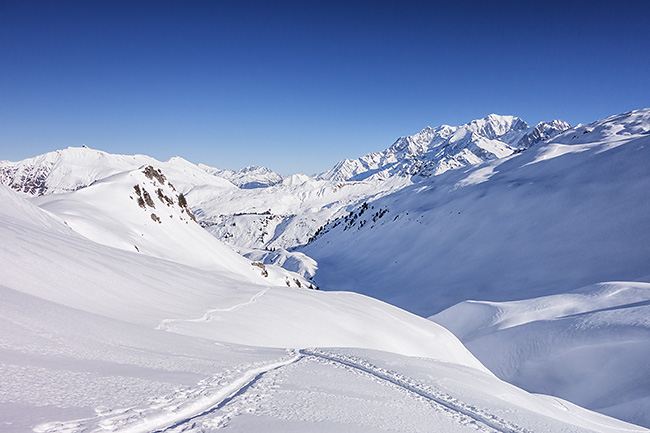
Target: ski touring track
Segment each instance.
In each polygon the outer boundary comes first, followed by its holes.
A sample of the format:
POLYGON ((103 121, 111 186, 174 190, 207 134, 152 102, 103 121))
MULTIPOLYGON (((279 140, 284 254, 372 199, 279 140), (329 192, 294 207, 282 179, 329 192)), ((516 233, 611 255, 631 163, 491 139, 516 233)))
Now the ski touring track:
POLYGON ((299 350, 288 350, 288 357, 247 370, 240 376, 215 390, 208 384, 182 395, 183 399, 179 404, 176 398, 167 399, 163 405, 142 409, 130 408, 112 411, 98 417, 66 422, 51 422, 35 426, 34 433, 67 433, 90 432, 96 433, 110 431, 116 433, 139 433, 184 431, 186 427, 191 429, 197 419, 216 412, 238 397, 242 395, 262 377, 267 373, 296 363, 305 359, 311 359, 341 366, 357 371, 425 399, 466 423, 470 422, 482 426, 481 430, 505 433, 530 433, 529 431, 476 407, 468 405, 440 391, 398 373, 376 366, 365 360, 351 356, 314 349, 303 349, 299 350))
POLYGON ((241 308, 254 303, 271 289, 269 286, 253 296, 247 301, 225 308, 218 308, 207 310, 202 317, 194 319, 164 319, 155 329, 166 331, 170 331, 173 323, 182 322, 207 322, 212 320, 213 316, 219 313, 236 311, 241 308))
POLYGON ((246 371, 240 376, 229 383, 213 391, 210 383, 205 384, 196 389, 184 393, 180 392, 161 406, 153 406, 144 409, 132 408, 110 411, 108 415, 66 422, 52 422, 38 425, 32 430, 37 433, 70 433, 91 432, 96 433, 109 431, 117 433, 145 433, 164 432, 179 428, 186 424, 191 424, 193 420, 218 410, 224 406, 235 397, 241 394, 266 373, 296 362, 304 356, 297 351, 289 350, 289 358, 262 365, 246 371), (97 428, 92 427, 97 424, 97 428), (190 398, 188 403, 188 394, 190 398))
POLYGON ((318 358, 330 362, 340 364, 344 366, 367 374, 425 399, 451 412, 465 417, 496 432, 507 433, 532 433, 527 430, 476 407, 465 404, 449 395, 428 386, 419 383, 408 377, 392 371, 376 366, 365 360, 351 356, 325 352, 321 350, 303 349, 298 352, 303 355, 318 358))

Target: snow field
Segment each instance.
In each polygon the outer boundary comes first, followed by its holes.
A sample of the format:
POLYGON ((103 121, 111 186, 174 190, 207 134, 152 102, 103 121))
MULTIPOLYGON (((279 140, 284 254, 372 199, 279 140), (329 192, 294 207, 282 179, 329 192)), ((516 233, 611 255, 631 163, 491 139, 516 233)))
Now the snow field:
POLYGON ((641 425, 649 425, 650 381, 648 377, 648 360, 650 356, 650 283, 612 282, 590 286, 568 293, 520 301, 502 302, 465 301, 430 318, 453 331, 473 353, 501 378, 530 391, 562 397, 584 407, 641 425))

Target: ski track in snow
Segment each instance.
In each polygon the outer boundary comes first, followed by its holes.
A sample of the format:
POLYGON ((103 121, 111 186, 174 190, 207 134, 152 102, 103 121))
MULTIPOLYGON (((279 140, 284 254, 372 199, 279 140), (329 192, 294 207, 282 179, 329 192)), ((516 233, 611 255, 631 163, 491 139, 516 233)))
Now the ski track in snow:
POLYGON ((290 358, 263 365, 246 371, 241 376, 224 386, 220 386, 220 380, 206 381, 196 389, 180 389, 171 396, 158 399, 160 403, 144 408, 135 407, 102 413, 98 410, 98 417, 65 422, 53 422, 37 425, 33 431, 37 433, 72 433, 91 432, 96 433, 108 431, 116 433, 160 433, 181 428, 198 418, 220 409, 235 397, 243 393, 249 387, 266 373, 298 361, 303 355, 294 351, 289 351, 290 358), (217 390, 212 389, 216 384, 217 390), (93 428, 94 424, 99 428, 93 428))
MULTIPOLYGON (((310 358, 341 366, 369 375, 383 383, 395 386, 439 406, 463 424, 474 423, 483 431, 494 431, 504 433, 529 433, 529 431, 476 407, 464 403, 449 395, 401 374, 376 366, 365 360, 351 356, 325 352, 321 350, 302 349, 298 351, 288 350, 289 358, 280 360, 247 370, 240 376, 224 385, 219 378, 203 381, 195 389, 180 389, 169 396, 153 399, 150 405, 112 410, 96 409, 97 417, 65 422, 50 422, 38 425, 33 430, 37 433, 74 433, 89 432, 96 433, 109 431, 115 433, 180 432, 194 429, 201 418, 213 414, 244 393, 267 373, 296 363, 301 360, 310 358)), ((218 416, 210 423, 213 428, 225 427, 230 419, 238 413, 234 412, 218 416)))
POLYGON ((225 312, 232 312, 255 302, 267 292, 271 289, 269 286, 253 296, 248 301, 226 308, 209 309, 202 317, 194 319, 165 319, 155 328, 159 330, 169 331, 171 327, 170 324, 180 322, 207 322, 212 320, 213 314, 225 312))
POLYGON ((508 433, 530 433, 529 431, 476 407, 465 404, 449 395, 425 385, 421 384, 406 376, 374 365, 364 360, 358 358, 308 349, 304 349, 299 352, 304 355, 319 358, 331 362, 340 364, 353 369, 361 371, 419 396, 446 409, 466 417, 497 432, 508 433))

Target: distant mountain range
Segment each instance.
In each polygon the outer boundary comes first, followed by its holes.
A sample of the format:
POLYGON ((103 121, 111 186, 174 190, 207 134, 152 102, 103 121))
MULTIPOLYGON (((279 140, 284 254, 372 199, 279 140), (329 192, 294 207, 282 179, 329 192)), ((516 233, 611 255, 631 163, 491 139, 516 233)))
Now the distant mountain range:
POLYGON ((299 175, 284 177, 267 168, 250 166, 237 171, 218 169, 201 164, 195 165, 177 156, 163 163, 145 155, 114 155, 85 147, 60 150, 18 162, 0 161, 0 182, 15 190, 34 195, 75 191, 110 175, 148 165, 160 168, 187 197, 200 223, 214 235, 226 242, 243 248, 289 248, 304 244, 313 236, 319 227, 349 211, 349 207, 398 189, 419 179, 443 173, 448 170, 508 156, 548 139, 570 127, 564 121, 542 122, 531 129, 520 117, 491 115, 458 127, 444 126, 428 128, 415 135, 400 138, 386 150, 369 154, 356 160, 343 160, 330 170, 314 177, 299 175))
MULTIPOLYGON (((424 177, 440 174, 448 170, 507 156, 548 139, 571 127, 568 123, 558 120, 548 123, 542 122, 531 128, 519 117, 491 115, 457 127, 444 125, 436 128, 427 127, 417 134, 400 138, 386 150, 369 154, 355 160, 344 159, 329 170, 314 178, 339 182, 379 179, 385 179, 391 176, 419 176, 424 177)), ((212 184, 203 173, 227 180, 240 188, 249 189, 273 186, 282 182, 284 177, 267 168, 251 166, 235 171, 218 169, 202 164, 195 165, 179 157, 175 157, 166 162, 161 162, 145 155, 114 155, 85 147, 54 151, 18 162, 0 161, 0 182, 15 190, 34 195, 72 191, 89 185, 94 181, 122 171, 152 164, 164 168, 165 172, 183 174, 186 179, 179 184, 212 184)))
POLYGON ((435 128, 427 127, 417 134, 399 138, 394 144, 384 151, 368 154, 355 160, 345 159, 328 171, 318 176, 322 179, 341 181, 365 180, 370 178, 385 179, 392 176, 414 176, 427 177, 440 174, 448 170, 476 164, 484 161, 501 158, 526 149, 536 144, 549 139, 570 128, 569 124, 563 121, 542 122, 531 128, 521 118, 491 114, 483 119, 479 119, 458 127, 443 125, 435 128))

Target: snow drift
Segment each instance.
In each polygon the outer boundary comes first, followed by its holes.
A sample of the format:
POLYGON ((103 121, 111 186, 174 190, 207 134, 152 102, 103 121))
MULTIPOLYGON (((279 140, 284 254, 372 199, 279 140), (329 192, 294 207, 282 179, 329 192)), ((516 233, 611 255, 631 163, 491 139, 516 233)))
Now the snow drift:
POLYGON ((650 357, 650 283, 611 282, 590 286, 563 294, 510 302, 464 301, 430 318, 453 332, 483 362, 502 379, 533 392, 558 396, 585 407, 641 425, 650 426, 650 379, 647 368, 650 357))

